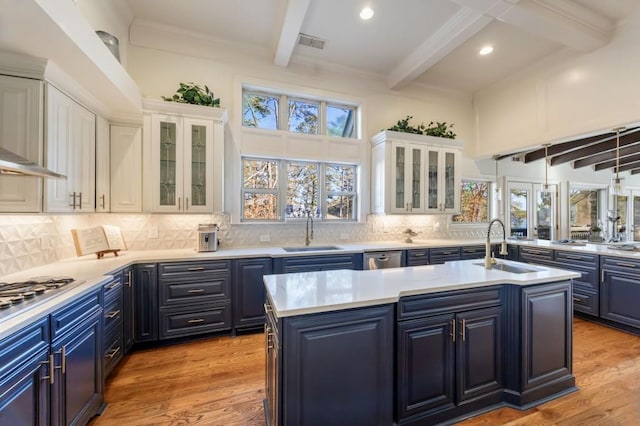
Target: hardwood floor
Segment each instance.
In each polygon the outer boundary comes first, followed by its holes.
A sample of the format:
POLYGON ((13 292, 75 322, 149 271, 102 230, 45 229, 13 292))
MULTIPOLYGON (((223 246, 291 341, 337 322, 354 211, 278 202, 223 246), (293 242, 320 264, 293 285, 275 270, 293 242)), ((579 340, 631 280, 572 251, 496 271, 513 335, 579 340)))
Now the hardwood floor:
MULTIPOLYGON (((121 426, 140 425, 264 425, 262 402, 264 395, 264 342, 262 333, 234 337, 224 337, 136 352, 127 357, 107 383, 105 398, 109 405, 105 412, 91 422, 91 426, 117 425, 121 426)), ((467 420, 459 425, 598 425, 640 425, 640 337, 621 332, 579 319, 574 320, 574 371, 580 391, 525 411, 504 408, 467 420)))

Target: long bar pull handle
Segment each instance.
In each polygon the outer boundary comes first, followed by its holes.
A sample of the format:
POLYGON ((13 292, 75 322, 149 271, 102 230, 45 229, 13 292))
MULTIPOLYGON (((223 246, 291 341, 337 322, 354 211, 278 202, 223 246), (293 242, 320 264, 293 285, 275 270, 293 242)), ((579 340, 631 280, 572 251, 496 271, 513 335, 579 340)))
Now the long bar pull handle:
POLYGON ((181 210, 182 209, 181 198, 182 197, 178 197, 178 210, 181 210))
POLYGON ((203 293, 204 291, 204 289, 192 289, 188 290, 188 293, 203 293))
POLYGON ((105 318, 112 319, 116 317, 120 314, 121 311, 119 310, 115 310, 117 311, 112 311, 107 314, 105 318))
POLYGON ((119 281, 115 281, 115 282, 108 285, 105 287, 109 290, 111 290, 118 287, 120 284, 120 282, 119 281))
POLYGON ((576 302, 581 302, 582 300, 581 298, 574 296, 573 297, 573 301, 576 302))
POLYGON ((61 366, 62 374, 66 374, 66 346, 62 346, 61 351, 61 357, 62 361, 61 366))
POLYGON ((604 274, 605 272, 603 268, 601 271, 601 282, 604 282, 605 281, 604 274))
POLYGON ((48 361, 44 361, 40 363, 43 364, 48 364, 49 366, 49 374, 50 375, 41 377, 41 380, 46 380, 48 379, 50 384, 53 385, 54 383, 54 372, 55 368, 54 361, 54 355, 50 353, 48 361))
POLYGON ((72 207, 72 209, 75 209, 75 192, 71 193, 69 193, 69 196, 68 196, 70 200, 68 206, 72 207))
POLYGON ((265 303, 264 305, 263 303, 265 313, 269 313, 273 311, 272 310, 271 306, 265 303))
POLYGON ((632 263, 626 262, 616 262, 617 267, 618 266, 625 267, 636 268, 636 265, 632 263))
POLYGON ((463 319, 461 321, 461 328, 460 333, 462 337, 462 341, 465 341, 466 339, 465 329, 466 327, 466 321, 467 320, 463 319))
POLYGON ((188 268, 188 271, 203 271, 204 269, 204 267, 192 267, 188 268))
POLYGON ((104 194, 99 197, 101 201, 101 203, 100 207, 104 209, 105 207, 105 202, 106 204, 105 198, 105 194, 104 194))
POLYGON ((116 356, 116 355, 121 349, 122 348, 118 347, 113 349, 105 356, 110 359, 116 356))
POLYGON ((79 192, 78 194, 79 204, 78 202, 79 206, 80 211, 82 208, 82 192, 79 192))
POLYGON ((189 198, 187 197, 185 197, 185 210, 188 210, 189 208, 189 198))
POLYGON ((565 255, 565 256, 567 259, 576 260, 582 260, 582 258, 578 256, 569 255, 565 255))
POLYGON ((132 272, 133 271, 129 270, 126 275, 127 275, 127 281, 126 283, 127 287, 131 287, 132 285, 132 272))
POLYGON ((200 318, 196 319, 193 319, 188 321, 189 324, 193 324, 200 323, 204 322, 204 319, 200 318))
POLYGON ((455 319, 452 319, 451 322, 451 327, 452 331, 451 331, 450 335, 452 338, 452 340, 455 344, 456 338, 456 323, 455 319))

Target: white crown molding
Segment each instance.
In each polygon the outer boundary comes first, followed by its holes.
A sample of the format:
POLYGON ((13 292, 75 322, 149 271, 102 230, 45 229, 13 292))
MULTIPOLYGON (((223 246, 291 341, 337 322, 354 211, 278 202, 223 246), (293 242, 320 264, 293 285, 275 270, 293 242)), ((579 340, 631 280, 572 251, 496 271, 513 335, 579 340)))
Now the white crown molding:
POLYGON ((143 98, 143 106, 145 113, 159 113, 183 115, 187 115, 191 117, 197 117, 215 120, 224 123, 227 121, 227 112, 225 108, 215 107, 211 107, 181 103, 161 100, 148 98, 143 98))

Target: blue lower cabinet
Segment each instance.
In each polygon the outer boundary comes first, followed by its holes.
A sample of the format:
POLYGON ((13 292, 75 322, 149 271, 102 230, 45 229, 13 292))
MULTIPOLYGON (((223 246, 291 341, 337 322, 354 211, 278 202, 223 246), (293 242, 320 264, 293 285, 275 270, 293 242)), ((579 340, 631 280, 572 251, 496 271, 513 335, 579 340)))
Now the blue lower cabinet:
POLYGON ((481 406, 501 401, 503 385, 502 358, 503 347, 502 320, 502 306, 486 308, 426 317, 399 322, 397 329, 397 416, 398 424, 434 424, 476 410, 481 406))
POLYGON ((263 276, 272 273, 272 258, 256 258, 254 259, 239 259, 233 261, 233 281, 232 285, 233 313, 234 320, 233 323, 234 329, 238 329, 258 327, 263 327, 265 323, 265 314, 263 306, 265 299, 265 286, 263 280, 263 276))
POLYGON ((52 389, 52 423, 62 425, 86 424, 100 409, 104 402, 102 315, 102 311, 97 311, 73 330, 54 340, 51 346, 55 366, 54 381, 52 389))
POLYGON ((50 394, 51 386, 49 377, 51 373, 49 359, 49 324, 48 317, 46 317, 0 341, 0 425, 40 425, 44 426, 50 424, 50 394))
POLYGON ((508 381, 511 388, 518 391, 506 395, 506 401, 521 406, 538 401, 542 398, 575 391, 575 378, 572 373, 572 338, 573 318, 572 285, 570 281, 537 285, 520 288, 514 286, 509 290, 519 295, 520 304, 508 313, 515 316, 506 319, 510 323, 521 317, 519 345, 513 346, 506 352, 507 362, 520 367, 508 370, 508 381), (519 378, 514 375, 515 371, 519 371, 519 378))
POLYGON ((314 255, 312 256, 298 256, 278 258, 273 259, 273 269, 274 273, 287 273, 306 272, 332 270, 342 269, 363 270, 363 257, 362 253, 355 253, 353 254, 314 255))
MULTIPOLYGON (((601 271, 603 279, 600 290, 600 314, 602 318, 629 326, 635 327, 640 329, 640 310, 637 303, 640 299, 640 264, 638 264, 637 269, 626 268, 612 269, 607 267, 601 271)), ((627 262, 631 265, 636 263, 627 262)))
POLYGON ((159 319, 158 281, 158 268, 157 264, 140 264, 135 266, 132 296, 133 300, 133 321, 134 343, 152 342, 158 340, 159 334, 159 319))
POLYGON ((283 357, 282 363, 288 367, 282 381, 283 385, 280 403, 282 408, 281 425, 393 425, 394 363, 394 305, 384 305, 374 307, 288 318, 282 320, 283 331, 280 335, 283 357))

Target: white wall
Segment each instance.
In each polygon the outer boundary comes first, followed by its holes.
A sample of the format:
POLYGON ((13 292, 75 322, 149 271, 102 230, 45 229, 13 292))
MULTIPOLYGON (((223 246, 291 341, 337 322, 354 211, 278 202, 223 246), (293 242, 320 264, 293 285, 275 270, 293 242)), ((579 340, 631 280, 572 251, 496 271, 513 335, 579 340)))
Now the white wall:
POLYGON ((474 96, 474 108, 477 125, 475 150, 478 157, 487 157, 495 153, 506 153, 548 142, 560 142, 583 135, 607 132, 615 127, 640 123, 640 86, 637 79, 640 74, 640 56, 637 49, 640 44, 640 10, 619 25, 609 45, 589 54, 579 55, 562 52, 518 75, 512 76, 507 80, 481 91, 474 96))

